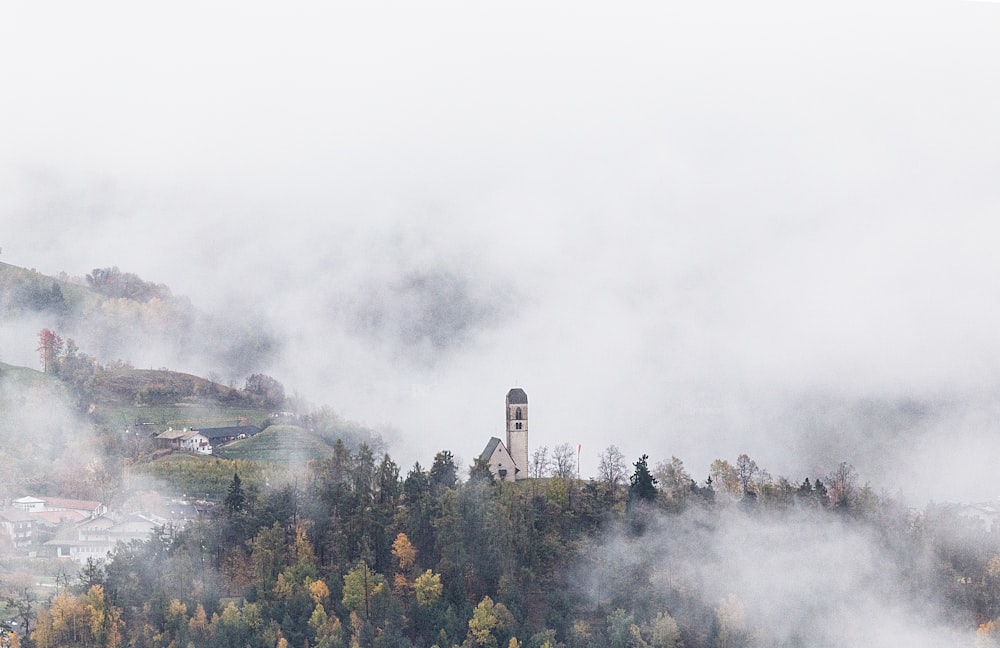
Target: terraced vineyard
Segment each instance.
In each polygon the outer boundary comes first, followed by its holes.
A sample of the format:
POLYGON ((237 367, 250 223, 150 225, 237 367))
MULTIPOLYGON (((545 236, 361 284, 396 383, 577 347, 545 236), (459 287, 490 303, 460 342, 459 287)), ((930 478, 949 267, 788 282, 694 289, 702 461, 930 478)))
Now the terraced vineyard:
POLYGON ((327 457, 332 451, 332 446, 318 435, 299 426, 291 425, 273 425, 254 437, 236 441, 216 449, 216 455, 222 458, 301 465, 311 460, 327 457))

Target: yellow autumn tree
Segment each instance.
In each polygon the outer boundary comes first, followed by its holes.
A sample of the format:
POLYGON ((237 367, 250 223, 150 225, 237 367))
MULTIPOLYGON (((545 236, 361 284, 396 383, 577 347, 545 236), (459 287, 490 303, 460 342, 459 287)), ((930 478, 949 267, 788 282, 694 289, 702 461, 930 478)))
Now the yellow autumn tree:
POLYGON ((207 640, 211 633, 210 626, 206 611, 202 604, 198 604, 197 608, 191 617, 188 623, 188 631, 190 636, 194 639, 201 641, 207 640))
POLYGON ((680 643, 680 631, 678 625, 671 615, 662 611, 645 627, 645 632, 648 637, 648 644, 653 648, 676 648, 680 643))
POLYGON ((316 580, 309 583, 308 587, 312 600, 318 605, 322 604, 328 600, 330 596, 329 588, 323 580, 316 580))
POLYGON ((413 568, 417 552, 405 533, 399 533, 392 545, 392 553, 398 560, 400 571, 393 576, 392 589, 397 595, 405 597, 409 595, 413 588, 413 584, 407 573, 413 568))
POLYGON ((512 627, 514 623, 513 615, 503 603, 496 603, 487 595, 474 609, 472 617, 468 623, 469 630, 466 642, 469 646, 476 647, 497 648, 500 634, 512 627))
POLYGON ((296 528, 296 534, 294 546, 294 554, 297 570, 304 573, 314 574, 316 569, 317 563, 314 549, 312 544, 308 538, 306 525, 300 523, 296 528))
POLYGON ((414 586, 417 603, 422 606, 429 606, 435 603, 442 593, 443 587, 440 574, 434 573, 429 569, 415 579, 414 586))
POLYGON ((322 604, 317 604, 309 620, 309 625, 315 633, 316 643, 316 648, 327 648, 335 646, 339 646, 343 644, 343 628, 339 619, 335 616, 329 617, 326 612, 322 604))
POLYGON ((49 608, 40 612, 31 636, 36 648, 119 648, 123 642, 122 632, 123 626, 120 610, 107 601, 103 589, 98 585, 94 585, 83 596, 71 596, 65 591, 56 596, 49 608))
POLYGON ((405 573, 408 572, 415 562, 417 551, 405 533, 399 533, 392 545, 392 553, 398 560, 401 571, 405 573))
POLYGON ((169 602, 167 609, 164 614, 164 628, 176 634, 182 629, 186 629, 188 621, 187 610, 187 605, 175 598, 169 602))

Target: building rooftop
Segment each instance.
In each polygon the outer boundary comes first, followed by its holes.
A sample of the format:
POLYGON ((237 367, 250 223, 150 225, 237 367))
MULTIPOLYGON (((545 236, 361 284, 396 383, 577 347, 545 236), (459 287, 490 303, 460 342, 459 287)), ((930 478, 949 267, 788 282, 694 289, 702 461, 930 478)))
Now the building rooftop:
POLYGON ((8 508, 0 510, 0 519, 10 522, 21 522, 34 521, 35 519, 33 515, 21 509, 15 508, 8 508))
POLYGON ((166 440, 184 439, 191 436, 195 433, 190 430, 176 430, 170 429, 157 435, 156 438, 166 440))
POLYGON ((42 520, 47 523, 53 525, 57 525, 66 522, 78 522, 82 520, 88 519, 88 515, 84 512, 79 510, 71 509, 70 510, 50 511, 42 511, 29 513, 30 516, 36 519, 42 520))
POLYGON ((94 511, 101 507, 101 503, 96 501, 82 500, 64 498, 48 497, 41 497, 47 509, 59 508, 94 511))
POLYGON ((507 402, 511 404, 527 404, 528 402, 526 393, 520 388, 512 388, 507 395, 507 402))
POLYGON ((493 455, 497 447, 497 446, 501 444, 501 440, 496 437, 491 437, 487 445, 483 451, 480 456, 482 459, 489 460, 493 455))

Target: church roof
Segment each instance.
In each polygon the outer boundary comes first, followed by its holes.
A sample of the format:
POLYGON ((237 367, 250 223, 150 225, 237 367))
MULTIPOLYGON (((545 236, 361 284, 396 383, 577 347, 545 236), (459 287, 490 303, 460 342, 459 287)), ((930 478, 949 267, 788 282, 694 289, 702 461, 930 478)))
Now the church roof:
POLYGON ((491 459, 498 445, 501 445, 501 440, 496 437, 492 437, 489 441, 487 445, 481 454, 480 457, 487 460, 491 459))
POLYGON ((507 402, 511 404, 527 404, 527 394, 520 388, 512 388, 507 395, 507 402))
POLYGON ((509 450, 499 438, 492 436, 480 456, 480 458, 487 460, 491 460, 498 449, 502 452, 502 456, 513 462, 513 458, 510 454, 509 450))

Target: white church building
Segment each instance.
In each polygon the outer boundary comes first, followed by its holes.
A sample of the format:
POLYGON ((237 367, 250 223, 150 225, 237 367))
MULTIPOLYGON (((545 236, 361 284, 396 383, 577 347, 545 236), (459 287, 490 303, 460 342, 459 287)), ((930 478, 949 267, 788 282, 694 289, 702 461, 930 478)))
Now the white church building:
POLYGON ((528 403, 526 393, 520 388, 512 388, 507 394, 505 403, 506 433, 506 443, 497 437, 492 437, 479 457, 487 461, 495 478, 505 481, 512 481, 528 478, 528 403))

